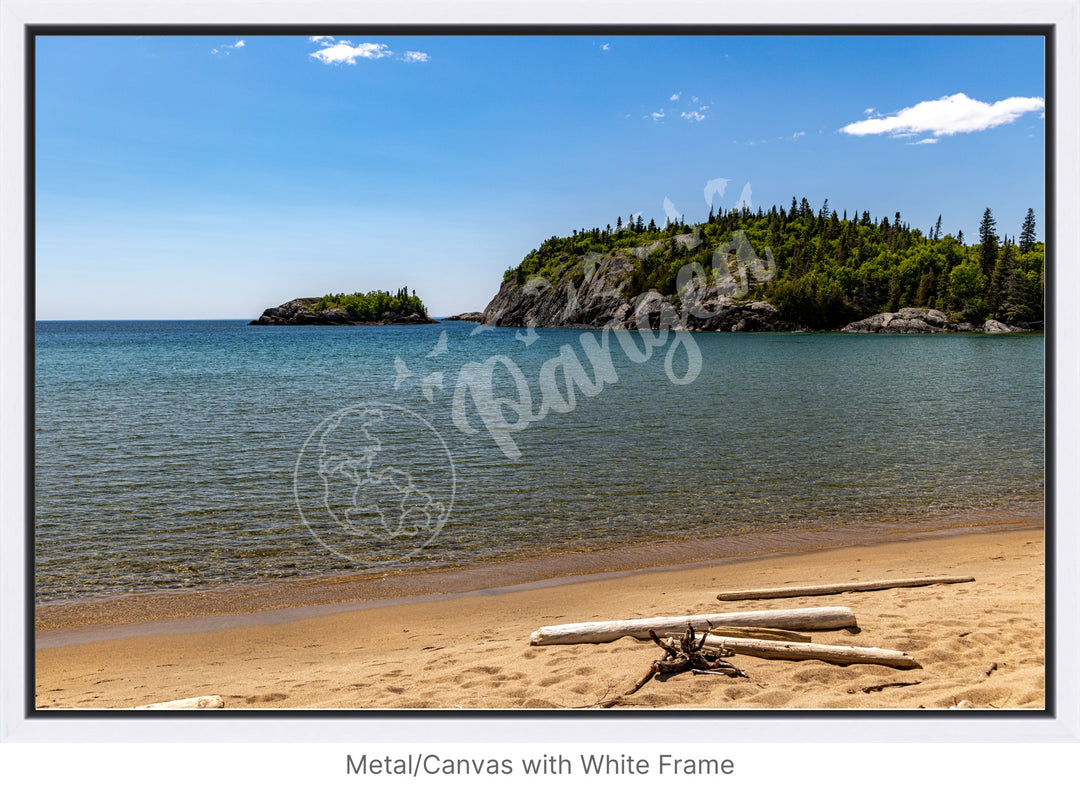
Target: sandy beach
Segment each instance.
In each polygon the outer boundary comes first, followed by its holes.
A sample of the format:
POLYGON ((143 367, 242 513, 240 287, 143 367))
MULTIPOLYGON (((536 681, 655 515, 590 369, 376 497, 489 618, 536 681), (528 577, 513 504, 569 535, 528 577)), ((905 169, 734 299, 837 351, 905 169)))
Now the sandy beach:
POLYGON ((732 555, 715 561, 538 582, 520 589, 505 586, 462 595, 392 596, 380 601, 300 607, 283 597, 263 612, 243 614, 239 603, 202 616, 194 609, 144 617, 145 623, 124 623, 106 608, 39 613, 36 666, 38 708, 116 709, 203 695, 221 695, 227 709, 542 709, 595 708, 636 682, 662 653, 652 642, 625 638, 605 644, 530 646, 529 634, 542 626, 595 620, 821 606, 847 606, 857 615, 858 630, 810 631, 814 643, 889 648, 910 654, 923 668, 901 671, 880 665, 770 660, 737 655, 731 659, 749 678, 681 674, 657 677, 612 709, 941 709, 959 705, 979 709, 1043 709, 1045 700, 1044 535, 1040 518, 973 524, 959 530, 914 529, 900 539, 806 551, 732 555), (719 602, 716 593, 729 590, 933 576, 975 578, 974 582, 823 596, 719 602))

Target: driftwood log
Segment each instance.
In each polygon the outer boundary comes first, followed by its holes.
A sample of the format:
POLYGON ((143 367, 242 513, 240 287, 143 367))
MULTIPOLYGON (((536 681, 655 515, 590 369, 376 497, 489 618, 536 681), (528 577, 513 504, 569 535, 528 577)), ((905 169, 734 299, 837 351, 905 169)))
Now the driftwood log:
POLYGON ((800 642, 812 642, 811 636, 793 631, 769 628, 727 626, 713 626, 710 630, 714 635, 743 638, 800 642))
POLYGON ((859 591, 872 591, 896 588, 916 587, 943 584, 965 583, 974 581, 974 577, 943 577, 941 578, 923 578, 888 580, 821 585, 798 586, 723 592, 717 595, 717 599, 721 601, 747 600, 822 595, 859 591))
POLYGON ((217 695, 209 695, 150 704, 134 707, 137 709, 217 709, 224 708, 225 704, 223 698, 217 695))
POLYGON ((770 659, 799 660, 817 660, 838 664, 876 664, 901 669, 923 669, 919 663, 902 652, 888 649, 815 644, 794 642, 734 638, 710 634, 706 635, 701 644, 706 649, 714 648, 732 653, 770 659))
POLYGON ((661 640, 654 631, 649 631, 648 637, 666 652, 662 658, 654 661, 643 677, 622 694, 601 703, 601 707, 611 708, 623 698, 633 694, 639 690, 655 676, 659 674, 671 674, 690 671, 696 674, 721 674, 730 677, 748 677, 745 671, 725 661, 724 657, 731 655, 722 646, 705 649, 707 635, 697 636, 692 625, 688 624, 685 633, 678 641, 669 637, 665 642, 661 640))
POLYGON ((530 635, 531 645, 594 643, 610 642, 628 635, 642 640, 650 638, 650 630, 659 634, 677 634, 688 626, 698 631, 707 631, 716 626, 762 627, 787 630, 833 630, 858 626, 854 613, 848 607, 821 607, 796 609, 755 611, 670 617, 660 617, 577 623, 543 627, 530 635))

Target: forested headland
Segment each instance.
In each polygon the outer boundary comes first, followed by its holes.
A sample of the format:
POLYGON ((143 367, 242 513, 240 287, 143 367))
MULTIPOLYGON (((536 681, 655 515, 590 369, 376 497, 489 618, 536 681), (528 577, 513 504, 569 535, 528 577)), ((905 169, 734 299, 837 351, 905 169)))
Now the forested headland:
POLYGON ((1029 208, 1018 237, 1000 236, 993 212, 988 207, 970 241, 962 231, 943 233, 940 215, 927 231, 912 226, 898 214, 876 218, 867 211, 837 213, 826 201, 817 209, 793 197, 790 206, 753 211, 743 208, 710 213, 706 221, 695 224, 669 220, 662 227, 637 215, 602 228, 575 230, 567 237, 552 236, 504 274, 504 288, 523 286, 538 276, 557 291, 565 279, 578 285, 588 271, 580 266, 585 260, 625 255, 629 264, 617 287, 627 303, 651 290, 668 298, 677 296, 679 270, 689 263, 698 263, 709 282, 734 277, 737 298, 745 302, 764 301, 773 306, 783 318, 809 329, 838 329, 855 320, 908 307, 939 309, 952 320, 978 324, 991 318, 1022 328, 1042 328, 1044 287, 1044 245, 1037 237, 1035 213, 1029 208), (736 268, 752 261, 761 267, 736 268))

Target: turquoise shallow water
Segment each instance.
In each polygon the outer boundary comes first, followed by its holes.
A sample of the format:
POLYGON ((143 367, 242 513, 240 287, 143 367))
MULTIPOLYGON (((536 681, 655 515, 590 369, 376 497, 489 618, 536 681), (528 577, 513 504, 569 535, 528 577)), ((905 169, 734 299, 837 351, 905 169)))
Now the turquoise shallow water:
POLYGON ((883 336, 685 333, 662 340, 575 330, 484 329, 462 322, 402 327, 250 327, 244 321, 38 322, 36 342, 35 563, 39 601, 321 575, 467 565, 486 560, 864 520, 1038 506, 1044 491, 1043 336, 883 336), (582 364, 571 406, 566 374, 582 364), (595 383, 595 361, 608 368, 606 380, 595 383))

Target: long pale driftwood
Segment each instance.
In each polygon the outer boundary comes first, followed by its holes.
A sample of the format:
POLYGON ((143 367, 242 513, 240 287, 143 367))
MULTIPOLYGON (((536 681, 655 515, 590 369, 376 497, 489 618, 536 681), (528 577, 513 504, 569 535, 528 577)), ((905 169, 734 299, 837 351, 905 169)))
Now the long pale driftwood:
POLYGON ((802 642, 812 642, 811 636, 793 631, 771 628, 724 626, 712 626, 711 633, 721 636, 770 640, 802 642))
POLYGON ((859 591, 872 591, 896 588, 916 587, 943 584, 965 583, 974 581, 974 577, 944 577, 940 578, 923 578, 888 580, 821 585, 812 585, 722 592, 716 596, 719 601, 726 601, 823 595, 859 591))
POLYGON ((138 709, 216 709, 224 708, 225 704, 223 698, 217 695, 209 695, 150 704, 134 707, 138 709))
POLYGON ((755 611, 684 616, 644 618, 567 624, 543 627, 530 635, 531 645, 594 643, 609 642, 625 636, 647 639, 651 630, 659 634, 681 634, 690 624, 698 631, 706 631, 717 626, 764 627, 788 630, 826 630, 853 627, 857 625, 854 613, 848 607, 820 607, 795 609, 755 611))
POLYGON ((902 652, 888 649, 815 644, 781 641, 757 640, 718 636, 709 633, 702 644, 706 648, 724 648, 732 653, 770 659, 801 660, 817 660, 838 664, 853 664, 857 663, 876 664, 901 669, 922 669, 921 664, 902 652))

